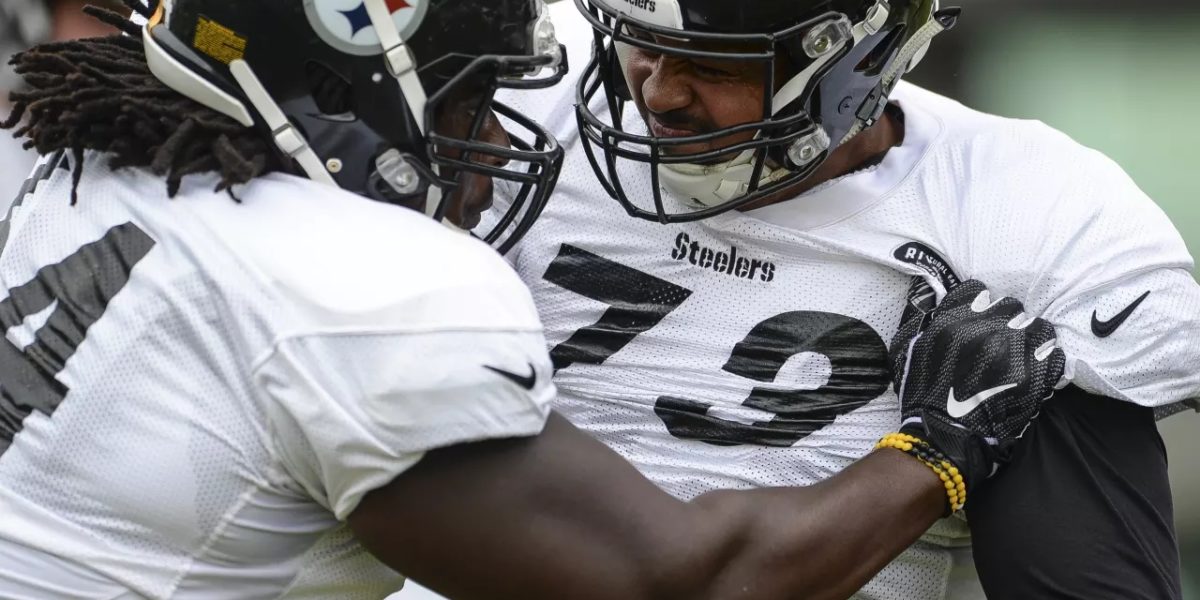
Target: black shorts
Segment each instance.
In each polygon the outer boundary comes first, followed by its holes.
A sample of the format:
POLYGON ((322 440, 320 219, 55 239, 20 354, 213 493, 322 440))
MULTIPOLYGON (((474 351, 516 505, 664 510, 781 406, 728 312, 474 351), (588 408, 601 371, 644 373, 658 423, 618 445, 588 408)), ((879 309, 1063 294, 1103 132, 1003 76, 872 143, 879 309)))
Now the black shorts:
POLYGON ((1091 395, 1071 386, 1055 395, 1018 447, 1012 463, 968 501, 967 515, 972 529, 974 555, 980 579, 989 600, 1071 599, 1088 600, 1177 600, 1182 598, 1179 560, 1165 450, 1151 410, 1111 399, 1091 395))

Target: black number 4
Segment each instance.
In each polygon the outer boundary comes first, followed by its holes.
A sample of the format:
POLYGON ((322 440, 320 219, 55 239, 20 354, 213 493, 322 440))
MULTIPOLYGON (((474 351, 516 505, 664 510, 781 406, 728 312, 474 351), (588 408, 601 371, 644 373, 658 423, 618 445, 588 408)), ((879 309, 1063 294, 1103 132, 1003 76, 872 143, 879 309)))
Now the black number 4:
MULTIPOLYGON (((710 404, 666 395, 656 399, 655 412, 673 436, 718 445, 751 444, 788 447, 826 426, 839 416, 859 408, 884 393, 891 378, 886 343, 869 325, 851 317, 819 311, 792 311, 769 318, 758 324, 734 347, 722 370, 766 385, 755 387, 741 405, 774 415, 768 420, 745 424, 709 415, 710 404), (823 355, 829 360, 831 372, 827 383, 814 390, 781 389, 772 383, 790 358, 805 352, 823 355)), ((582 328, 550 351, 556 368, 561 369, 576 363, 601 364, 640 334, 650 330, 691 296, 692 291, 565 243, 545 274, 545 279, 573 292, 610 305, 596 324, 582 328)))
POLYGON ((5 333, 32 317, 46 319, 34 335, 32 342, 19 349, 6 334, 6 343, 0 342, 0 456, 6 450, 22 427, 24 421, 34 410, 51 416, 70 389, 56 377, 83 341, 90 327, 102 317, 111 300, 126 284, 134 267, 154 247, 154 241, 131 222, 111 228, 100 240, 87 244, 61 262, 41 268, 32 280, 11 290, 9 297, 0 302, 0 323, 5 333))

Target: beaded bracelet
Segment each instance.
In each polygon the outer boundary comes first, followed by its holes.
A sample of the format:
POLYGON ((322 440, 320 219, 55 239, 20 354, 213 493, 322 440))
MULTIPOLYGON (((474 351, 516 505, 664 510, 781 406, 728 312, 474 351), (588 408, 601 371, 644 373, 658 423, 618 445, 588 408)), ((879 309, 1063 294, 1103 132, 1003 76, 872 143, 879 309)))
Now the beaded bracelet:
POLYGON ((893 448, 915 457, 934 471, 942 482, 947 492, 950 515, 962 509, 966 500, 966 489, 965 482, 957 467, 952 464, 945 455, 923 440, 911 435, 900 433, 893 433, 885 436, 876 444, 876 449, 887 448, 893 448))

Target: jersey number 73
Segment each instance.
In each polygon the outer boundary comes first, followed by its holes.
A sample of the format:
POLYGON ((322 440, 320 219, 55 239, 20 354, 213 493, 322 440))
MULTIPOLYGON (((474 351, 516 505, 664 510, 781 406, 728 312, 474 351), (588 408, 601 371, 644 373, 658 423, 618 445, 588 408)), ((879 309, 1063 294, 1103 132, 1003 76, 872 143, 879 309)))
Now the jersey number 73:
MULTIPOLYGON (((756 325, 733 349, 722 370, 764 385, 755 386, 741 405, 773 414, 769 420, 751 423, 736 422, 708 414, 711 405, 696 400, 665 395, 658 398, 654 410, 672 436, 719 445, 753 444, 788 447, 846 414, 881 396, 891 380, 887 346, 877 332, 864 322, 845 315, 816 311, 789 311, 769 318, 756 325), (807 352, 826 356, 832 369, 828 381, 816 389, 784 389, 772 384, 790 357, 807 352)), ((550 351, 556 371, 577 364, 601 364, 642 334, 650 330, 689 298, 693 291, 565 243, 543 277, 553 284, 610 306, 595 324, 583 327, 550 351)))

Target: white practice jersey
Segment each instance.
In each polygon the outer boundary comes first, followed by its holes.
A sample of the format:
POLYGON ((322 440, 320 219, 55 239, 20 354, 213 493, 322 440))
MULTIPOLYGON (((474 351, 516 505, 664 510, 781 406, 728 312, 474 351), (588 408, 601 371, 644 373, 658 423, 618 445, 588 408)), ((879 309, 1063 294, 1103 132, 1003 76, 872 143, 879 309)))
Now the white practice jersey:
MULTIPOLYGON (((535 297, 557 372, 557 410, 625 456, 668 492, 685 499, 715 489, 807 485, 826 479, 868 453, 879 438, 899 427, 899 405, 891 387, 887 348, 895 335, 913 276, 924 277, 941 291, 959 279, 979 278, 998 294, 1015 297, 1052 322, 1071 361, 1074 383, 1090 392, 1159 408, 1200 396, 1200 288, 1191 276, 1192 260, 1170 221, 1113 162, 1039 123, 995 118, 905 83, 894 94, 907 123, 904 143, 887 154, 881 164, 832 182, 804 196, 749 213, 731 212, 696 223, 665 225, 630 218, 597 182, 580 143, 574 116, 575 84, 570 80, 550 90, 503 99, 546 125, 567 148, 566 168, 544 215, 511 257, 535 297)), ((972 580, 966 523, 956 518, 941 522, 862 591, 859 598, 905 600, 981 597, 977 584, 958 587, 961 574, 972 580)), ((574 64, 585 64, 590 33, 579 16, 562 9, 554 17, 574 64)), ((646 166, 622 169, 624 189, 647 206, 651 186, 646 166)))
POLYGON ((0 345, 0 597, 7 600, 61 598, 381 598, 398 589, 404 580, 365 553, 343 523, 367 492, 387 484, 433 448, 490 438, 534 435, 543 428, 553 390, 544 339, 529 294, 504 261, 484 244, 441 227, 423 216, 290 176, 272 175, 238 188, 239 203, 213 190, 216 177, 189 177, 177 198, 169 199, 162 179, 139 170, 108 171, 104 156, 89 154, 76 207, 70 204, 71 172, 45 162, 0 232, 0 317, 6 337, 0 345), (532 370, 538 383, 530 390, 516 382, 532 370))

